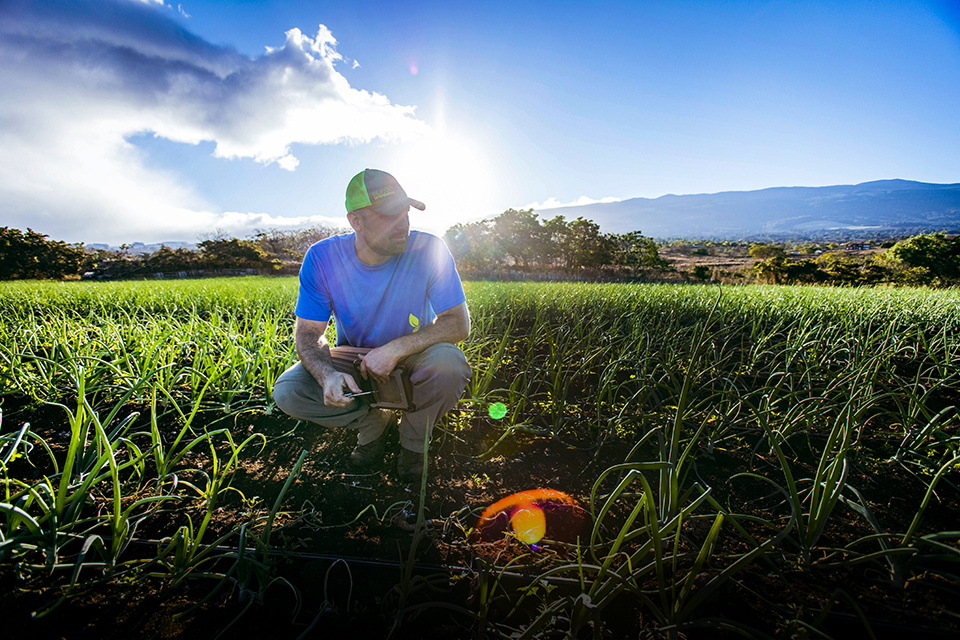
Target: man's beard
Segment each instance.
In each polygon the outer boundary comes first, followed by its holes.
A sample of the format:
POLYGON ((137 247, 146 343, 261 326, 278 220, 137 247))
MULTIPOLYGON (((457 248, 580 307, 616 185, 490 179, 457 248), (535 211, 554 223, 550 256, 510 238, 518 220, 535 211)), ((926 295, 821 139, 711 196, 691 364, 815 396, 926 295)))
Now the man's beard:
POLYGON ((409 237, 409 232, 401 239, 390 237, 379 238, 375 243, 371 243, 370 246, 377 254, 390 256, 397 255, 404 253, 406 249, 409 237))

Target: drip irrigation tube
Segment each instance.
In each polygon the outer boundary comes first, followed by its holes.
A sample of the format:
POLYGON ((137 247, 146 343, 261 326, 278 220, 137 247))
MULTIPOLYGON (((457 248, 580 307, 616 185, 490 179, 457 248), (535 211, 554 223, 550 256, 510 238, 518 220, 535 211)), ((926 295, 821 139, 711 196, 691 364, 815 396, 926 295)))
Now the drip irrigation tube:
MULTIPOLYGON (((382 569, 402 570, 406 562, 362 558, 358 557, 307 552, 295 552, 271 549, 266 552, 272 557, 280 557, 308 561, 314 560, 332 562, 341 561, 351 565, 382 569)), ((580 580, 552 576, 545 578, 514 572, 503 571, 497 573, 498 578, 520 581, 528 585, 538 580, 551 585, 580 587, 580 580)), ((456 565, 446 566, 421 565, 415 562, 413 570, 420 574, 447 573, 465 575, 477 573, 477 570, 456 565)), ((163 545, 164 541, 136 538, 127 541, 131 544, 144 547, 149 546, 155 547, 163 545)), ((212 547, 208 545, 200 545, 204 549, 212 549, 216 551, 239 553, 239 548, 223 545, 212 547)), ((105 541, 111 540, 111 536, 104 536, 105 541)))

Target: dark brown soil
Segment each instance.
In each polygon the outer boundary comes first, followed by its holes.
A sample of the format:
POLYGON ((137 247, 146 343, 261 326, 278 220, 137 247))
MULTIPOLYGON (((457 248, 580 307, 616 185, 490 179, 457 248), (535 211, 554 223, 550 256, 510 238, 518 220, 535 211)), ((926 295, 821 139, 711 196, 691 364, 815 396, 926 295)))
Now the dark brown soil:
MULTIPOLYGON (((547 542, 534 550, 509 536, 483 540, 471 531, 485 507, 514 492, 543 488, 563 491, 580 502, 584 540, 590 535, 589 499, 593 483, 603 470, 622 462, 633 443, 610 440, 598 449, 594 443, 539 436, 518 430, 504 436, 504 425, 484 415, 466 416, 436 433, 425 502, 429 527, 416 545, 414 568, 406 600, 401 598, 402 571, 413 544, 420 489, 399 482, 395 472, 396 435, 381 469, 360 475, 348 466, 354 433, 301 424, 282 416, 251 411, 215 425, 229 427, 237 443, 252 433, 263 433, 269 442, 245 449, 205 541, 225 536, 224 546, 237 547, 240 535, 230 533, 256 516, 266 516, 304 449, 309 455, 285 498, 271 537, 271 564, 262 578, 248 577, 244 587, 232 582, 204 602, 218 583, 213 579, 188 579, 175 587, 159 577, 93 582, 95 569, 63 604, 41 620, 30 615, 57 599, 65 575, 18 577, 8 563, 0 568, 0 599, 5 637, 96 639, 143 637, 176 638, 208 637, 247 638, 350 637, 439 638, 487 637, 469 613, 507 624, 522 619, 524 612, 508 616, 529 577, 561 562, 576 563, 573 547, 547 542), (488 567, 508 567, 489 609, 484 610, 480 584, 495 575, 488 567), (397 625, 399 605, 409 608, 397 625)), ((839 638, 867 636, 854 602, 880 637, 956 637, 960 632, 960 583, 935 571, 953 568, 932 563, 912 571, 902 589, 893 585, 880 562, 838 567, 845 554, 819 552, 808 567, 798 565, 793 535, 766 558, 737 573, 699 609, 695 618, 723 619, 774 636, 786 633, 790 620, 801 620, 839 638), (821 621, 817 615, 826 608, 833 612, 821 621)), ((760 435, 745 434, 735 449, 700 450, 686 482, 713 488, 713 497, 736 512, 784 519, 790 511, 762 482, 732 476, 749 470, 783 481, 776 460, 756 445, 760 435)), ((907 529, 925 490, 924 479, 885 459, 856 460, 847 482, 862 492, 884 530, 899 532, 907 529)), ((204 507, 197 501, 156 514, 142 522, 125 557, 156 555, 156 540, 171 536, 190 516, 198 524, 204 507)), ((62 412, 7 399, 4 404, 4 432, 28 420, 51 443, 64 442, 62 412)), ((627 593, 605 610, 603 620, 613 637, 640 637, 655 625, 638 600, 627 593)), ((841 504, 829 524, 819 547, 839 549, 874 532, 865 519, 841 504)), ((960 512, 956 489, 946 483, 924 518, 922 532, 955 531, 960 512)), ((725 556, 748 550, 742 538, 727 527, 705 580, 729 564, 725 556)), ((817 461, 798 440, 795 473, 801 478, 817 461)), ((548 526, 547 535, 576 540, 570 519, 548 526)), ((691 520, 683 531, 692 544, 702 538, 710 524, 691 520)), ((200 449, 187 459, 190 467, 210 468, 210 454, 200 449)), ((722 633, 710 628, 686 630, 687 637, 714 637, 722 633)), ((577 584, 558 580, 554 588, 577 595, 577 584)), ((636 459, 656 460, 652 446, 638 452, 636 459)), ((227 571, 227 561, 209 569, 227 571)), ((26 469, 11 467, 13 477, 26 469)))

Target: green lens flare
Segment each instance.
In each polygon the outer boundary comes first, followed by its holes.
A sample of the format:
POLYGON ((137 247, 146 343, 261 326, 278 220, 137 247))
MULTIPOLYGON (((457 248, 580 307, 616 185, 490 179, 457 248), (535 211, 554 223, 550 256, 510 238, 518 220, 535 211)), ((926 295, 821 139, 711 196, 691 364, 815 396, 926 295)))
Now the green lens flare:
POLYGON ((488 413, 491 418, 498 420, 502 419, 507 413, 507 408, 505 404, 501 402, 497 402, 490 405, 488 409, 488 413))

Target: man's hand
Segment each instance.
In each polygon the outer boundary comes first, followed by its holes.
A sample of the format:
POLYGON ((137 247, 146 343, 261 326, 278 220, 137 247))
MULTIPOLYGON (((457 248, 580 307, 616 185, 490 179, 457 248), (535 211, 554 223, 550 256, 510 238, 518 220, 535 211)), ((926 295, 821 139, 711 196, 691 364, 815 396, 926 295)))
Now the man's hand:
POLYGON ((365 355, 361 355, 361 372, 367 380, 371 376, 380 383, 387 383, 389 376, 396 367, 400 358, 393 354, 388 344, 382 347, 376 348, 370 351, 365 355))
POLYGON ((416 333, 404 335, 368 352, 365 356, 361 356, 361 372, 366 380, 371 376, 381 383, 386 383, 391 372, 396 368, 399 361, 405 357, 418 353, 435 344, 443 342, 455 343, 468 337, 470 328, 469 313, 465 302, 439 313, 433 323, 421 328, 416 333))
POLYGON ((334 370, 326 375, 321 383, 324 394, 324 405, 328 407, 344 408, 354 399, 344 396, 344 389, 348 389, 351 393, 359 393, 362 391, 354 379, 351 375, 339 372, 334 370))
POLYGON ((297 318, 295 333, 295 344, 303 366, 311 373, 323 390, 325 406, 343 408, 353 400, 343 395, 345 390, 359 394, 362 391, 352 376, 336 370, 331 359, 330 350, 325 335, 327 323, 318 321, 297 318))

